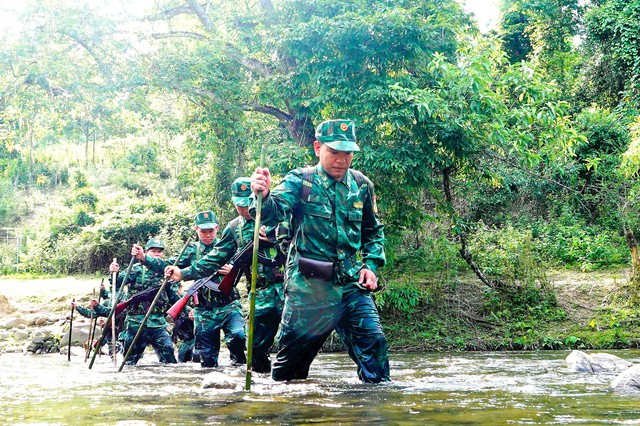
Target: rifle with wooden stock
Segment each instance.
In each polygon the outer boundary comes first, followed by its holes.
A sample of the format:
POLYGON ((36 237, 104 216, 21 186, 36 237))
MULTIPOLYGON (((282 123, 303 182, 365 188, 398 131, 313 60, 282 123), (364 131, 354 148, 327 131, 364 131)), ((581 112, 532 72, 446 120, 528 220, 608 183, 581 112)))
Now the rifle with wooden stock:
POLYGON ((236 285, 242 271, 251 259, 251 255, 253 251, 253 243, 249 243, 232 257, 229 262, 232 266, 231 271, 223 277, 219 283, 216 282, 220 275, 218 271, 206 278, 198 280, 186 291, 185 295, 172 306, 166 313, 175 320, 187 304, 191 297, 195 295, 201 289, 205 286, 215 291, 219 291, 225 296, 229 296, 234 285, 236 285))

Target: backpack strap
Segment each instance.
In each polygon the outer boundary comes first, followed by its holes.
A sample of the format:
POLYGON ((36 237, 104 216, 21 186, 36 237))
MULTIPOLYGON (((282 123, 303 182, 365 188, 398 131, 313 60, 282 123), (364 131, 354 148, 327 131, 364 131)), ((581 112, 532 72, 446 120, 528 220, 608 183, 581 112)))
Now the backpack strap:
POLYGON ((303 174, 303 178, 302 185, 300 193, 300 197, 303 202, 308 202, 313 184, 315 171, 315 167, 306 167, 302 169, 303 174))

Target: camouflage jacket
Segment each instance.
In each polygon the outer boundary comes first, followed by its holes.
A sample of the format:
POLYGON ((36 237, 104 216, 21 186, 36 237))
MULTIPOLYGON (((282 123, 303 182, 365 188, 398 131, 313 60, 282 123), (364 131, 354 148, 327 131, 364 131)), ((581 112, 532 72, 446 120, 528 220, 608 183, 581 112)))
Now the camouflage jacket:
MULTIPOLYGON (((129 297, 133 297, 139 292, 154 287, 159 287, 162 283, 164 279, 163 274, 157 273, 143 265, 137 264, 131 268, 130 274, 127 277, 127 281, 123 283, 125 272, 118 273, 117 281, 118 285, 128 285, 128 293, 129 297)), ((167 324, 165 318, 165 311, 180 298, 170 285, 166 285, 164 290, 158 299, 150 316, 148 317, 146 326, 151 327, 165 327, 167 324)), ((126 311, 128 322, 140 323, 144 317, 153 300, 154 296, 139 303, 133 303, 128 306, 126 311)))
MULTIPOLYGON (((226 297, 220 293, 209 289, 205 287, 198 291, 198 303, 197 307, 204 309, 211 309, 227 305, 233 301, 240 298, 237 288, 233 288, 230 296, 226 297)), ((181 268, 186 268, 197 262, 211 252, 219 240, 215 240, 213 244, 209 245, 205 245, 199 241, 190 243, 181 257, 175 265, 181 268)), ((154 271, 160 273, 164 273, 165 266, 173 265, 177 258, 177 255, 167 260, 146 256, 145 265, 154 271)), ((199 278, 203 278, 214 273, 217 269, 211 273, 199 278)), ((185 278, 186 281, 191 278, 185 278)))
MULTIPOLYGON (((252 242, 256 222, 252 219, 248 220, 240 215, 227 224, 223 231, 220 239, 211 252, 199 261, 182 270, 183 279, 190 279, 203 277, 211 274, 228 262, 234 254, 252 242)), ((283 274, 285 255, 281 252, 279 244, 275 240, 275 227, 266 230, 269 241, 260 241, 258 255, 260 259, 258 267, 257 287, 264 287, 274 283, 282 282, 284 278, 283 274)))
MULTIPOLYGON (((265 224, 273 226, 283 221, 291 220, 293 237, 287 267, 288 289, 293 285, 302 288, 303 292, 314 293, 314 284, 300 274, 297 265, 297 260, 300 256, 333 263, 336 271, 330 281, 334 284, 344 285, 357 282, 360 270, 365 267, 375 272, 385 264, 383 225, 378 217, 373 185, 367 178, 359 185, 351 168, 340 181, 336 181, 325 172, 320 165, 316 165, 312 177, 313 181, 306 200, 301 196, 304 179, 303 169, 296 169, 287 174, 283 180, 264 198, 262 208, 262 219, 265 224)), ((255 214, 256 202, 250 208, 250 213, 255 214)), ((327 297, 320 292, 316 296, 320 298, 327 297)))

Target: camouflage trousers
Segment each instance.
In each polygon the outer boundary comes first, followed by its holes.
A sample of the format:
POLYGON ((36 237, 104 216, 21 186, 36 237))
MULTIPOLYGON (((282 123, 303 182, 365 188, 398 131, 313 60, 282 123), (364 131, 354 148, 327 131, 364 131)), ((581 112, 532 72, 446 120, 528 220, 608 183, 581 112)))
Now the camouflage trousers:
POLYGON ((282 283, 271 284, 266 288, 257 291, 255 303, 252 362, 252 371, 260 373, 269 373, 271 370, 271 361, 269 356, 269 352, 274 342, 278 329, 284 304, 284 292, 282 283))
POLYGON ((230 352, 230 358, 232 363, 237 365, 246 364, 245 347, 246 341, 244 323, 244 319, 240 304, 237 300, 228 305, 211 309, 194 308, 194 317, 195 349, 200 357, 201 366, 209 368, 218 366, 218 359, 220 347, 220 331, 224 331, 225 342, 230 352))
POLYGON ((380 322, 378 312, 370 294, 363 291, 344 293, 342 300, 338 303, 323 303, 316 300, 312 303, 302 303, 298 300, 286 299, 279 332, 278 341, 280 348, 273 366, 272 378, 277 381, 286 381, 296 379, 304 379, 308 377, 310 365, 330 333, 335 329, 345 345, 352 360, 356 363, 358 376, 361 381, 367 383, 377 383, 390 380, 387 344, 380 322))
MULTIPOLYGON (((152 345, 161 363, 177 363, 174 352, 174 347, 168 330, 164 327, 144 327, 137 340, 126 362, 127 365, 134 365, 142 358, 144 351, 149 344, 152 345)), ((124 353, 126 354, 139 328, 139 324, 135 323, 127 323, 124 333, 123 339, 124 353)))
POLYGON ((195 350, 195 338, 186 340, 181 343, 178 349, 178 361, 182 363, 189 362, 199 362, 200 360, 198 353, 195 350))

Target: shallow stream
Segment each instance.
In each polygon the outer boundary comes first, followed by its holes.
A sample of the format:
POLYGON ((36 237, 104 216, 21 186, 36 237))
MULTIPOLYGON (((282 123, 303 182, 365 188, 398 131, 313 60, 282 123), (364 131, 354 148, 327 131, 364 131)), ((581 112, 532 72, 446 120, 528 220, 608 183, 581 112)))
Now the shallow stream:
MULTIPOLYGON (((432 353, 391 354, 392 383, 378 385, 364 385, 357 380, 354 366, 346 354, 321 354, 315 359, 309 380, 286 384, 273 382, 268 377, 254 373, 250 392, 239 389, 201 389, 203 378, 209 370, 202 370, 198 364, 160 365, 153 353, 147 353, 137 367, 125 367, 120 374, 106 356, 100 357, 90 371, 82 355, 73 355, 69 363, 65 354, 27 355, 10 353, 0 355, 0 388, 3 392, 0 407, 1 424, 44 425, 94 424, 99 425, 269 424, 370 424, 377 425, 450 424, 461 425, 538 424, 596 425, 607 424, 640 424, 640 395, 616 394, 609 386, 617 373, 586 374, 569 371, 564 364, 568 351, 538 352, 432 353)), ((606 351, 635 363, 640 363, 640 351, 606 351)), ((245 382, 244 369, 222 368, 242 388, 245 382)))

